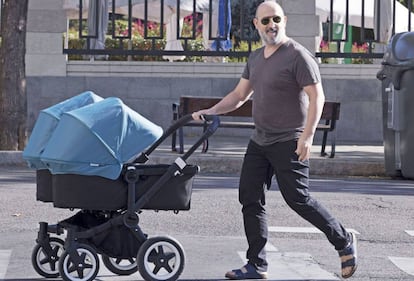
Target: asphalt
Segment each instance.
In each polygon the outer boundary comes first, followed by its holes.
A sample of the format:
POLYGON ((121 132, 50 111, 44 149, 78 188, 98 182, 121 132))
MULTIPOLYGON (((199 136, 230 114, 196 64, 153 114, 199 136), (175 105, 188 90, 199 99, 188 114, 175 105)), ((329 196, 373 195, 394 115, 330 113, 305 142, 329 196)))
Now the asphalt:
MULTIPOLYGON (((310 162, 310 171, 311 175, 334 177, 387 177, 385 170, 384 157, 384 149, 382 145, 346 145, 340 144, 336 146, 335 158, 324 157, 320 156, 320 144, 313 145, 310 162)), ((213 135, 209 141, 209 149, 207 153, 202 153, 200 147, 188 158, 187 162, 193 164, 199 165, 201 169, 201 173, 208 174, 215 174, 238 175, 240 170, 248 139, 248 137, 217 137, 213 135)), ((181 155, 176 152, 171 151, 171 143, 168 138, 153 152, 149 156, 149 163, 160 163, 167 164, 172 163, 181 155)), ((27 166, 21 151, 0 151, 0 166, 18 166, 22 167, 27 166)), ((197 139, 193 137, 185 138, 185 148, 186 150, 194 144, 197 139)), ((330 153, 330 145, 326 147, 326 152, 330 153)))

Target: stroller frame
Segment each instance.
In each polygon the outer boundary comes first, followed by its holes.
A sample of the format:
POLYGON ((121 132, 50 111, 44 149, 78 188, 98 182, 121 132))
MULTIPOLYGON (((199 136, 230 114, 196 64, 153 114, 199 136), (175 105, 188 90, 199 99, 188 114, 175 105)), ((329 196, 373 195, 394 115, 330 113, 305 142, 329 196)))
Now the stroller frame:
MULTIPOLYGON (((192 115, 186 115, 173 124, 148 150, 144 152, 132 163, 124 165, 122 177, 127 184, 127 198, 126 207, 118 210, 86 210, 82 209, 74 216, 51 226, 46 222, 39 222, 39 229, 35 247, 32 254, 32 263, 36 271, 41 275, 48 278, 55 278, 60 276, 65 280, 76 280, 89 281, 94 279, 99 271, 99 262, 97 253, 102 255, 104 263, 109 270, 120 275, 130 275, 138 270, 145 280, 177 280, 183 270, 185 257, 184 251, 180 243, 170 236, 165 236, 150 238, 141 229, 139 225, 139 213, 172 178, 182 175, 184 170, 188 166, 186 161, 195 150, 216 131, 220 123, 218 116, 204 116, 209 125, 195 144, 182 156, 177 158, 145 193, 136 198, 136 187, 140 182, 140 178, 146 174, 144 165, 149 159, 149 155, 168 137, 177 130, 192 120, 192 115), (120 249, 115 249, 115 253, 109 253, 92 240, 99 235, 106 237, 108 232, 115 229, 121 229, 123 234, 127 233, 129 240, 133 240, 132 251, 138 248, 137 252, 124 253, 120 249), (77 222, 94 215, 104 222, 90 225, 77 222), (54 234, 58 236, 63 235, 66 229, 67 233, 65 241, 49 234, 54 234), (129 261, 127 266, 121 265, 121 261, 129 261)), ((189 175, 192 179, 198 171, 198 165, 196 169, 189 175)), ((173 211, 178 214, 178 209, 173 211)))

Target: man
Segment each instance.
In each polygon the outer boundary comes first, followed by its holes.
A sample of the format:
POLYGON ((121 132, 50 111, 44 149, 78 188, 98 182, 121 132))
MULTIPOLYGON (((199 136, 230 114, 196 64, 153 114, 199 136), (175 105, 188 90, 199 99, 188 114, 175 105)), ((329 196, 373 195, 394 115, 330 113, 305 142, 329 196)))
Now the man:
POLYGON ((308 193, 309 159, 315 131, 324 105, 324 96, 319 69, 314 57, 302 46, 285 35, 287 18, 281 6, 274 1, 265 1, 258 6, 253 22, 263 42, 263 47, 251 53, 241 78, 236 87, 218 103, 210 108, 193 113, 193 118, 198 121, 202 115, 217 115, 235 110, 251 97, 253 98, 253 117, 256 127, 247 148, 242 167, 239 186, 239 200, 241 204, 245 231, 248 243, 247 257, 248 263, 239 269, 227 272, 225 276, 230 279, 267 279, 267 265, 265 248, 268 233, 265 206, 265 190, 269 185, 273 174, 275 175, 283 198, 292 209, 323 232, 338 252, 341 260, 342 278, 352 277, 357 267, 356 236, 352 233, 348 233, 342 225, 308 193))

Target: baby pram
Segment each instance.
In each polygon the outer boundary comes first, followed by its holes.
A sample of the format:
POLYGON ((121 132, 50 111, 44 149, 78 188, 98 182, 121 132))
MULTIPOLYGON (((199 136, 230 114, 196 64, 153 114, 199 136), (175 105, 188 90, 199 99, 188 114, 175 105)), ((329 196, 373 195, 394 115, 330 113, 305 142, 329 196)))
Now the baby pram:
POLYGON ((184 268, 185 256, 183 248, 178 241, 169 236, 150 237, 143 232, 139 224, 139 213, 143 210, 164 210, 177 212, 190 209, 190 204, 193 178, 199 170, 199 166, 186 164, 186 159, 219 127, 219 118, 215 116, 205 116, 208 126, 200 138, 186 153, 170 164, 146 164, 150 158, 150 154, 169 136, 192 119, 190 114, 180 119, 164 132, 159 139, 133 161, 123 165, 121 175, 115 179, 91 175, 67 174, 52 174, 46 170, 39 170, 37 174, 37 193, 49 195, 43 198, 38 196, 38 201, 51 202, 57 208, 80 209, 75 215, 55 224, 40 222, 36 244, 32 253, 32 263, 35 270, 41 275, 47 278, 55 278, 59 276, 65 280, 93 281, 99 271, 99 253, 105 266, 114 273, 120 275, 130 275, 138 270, 145 280, 177 280, 184 268), (58 237, 66 235, 64 239, 58 237))

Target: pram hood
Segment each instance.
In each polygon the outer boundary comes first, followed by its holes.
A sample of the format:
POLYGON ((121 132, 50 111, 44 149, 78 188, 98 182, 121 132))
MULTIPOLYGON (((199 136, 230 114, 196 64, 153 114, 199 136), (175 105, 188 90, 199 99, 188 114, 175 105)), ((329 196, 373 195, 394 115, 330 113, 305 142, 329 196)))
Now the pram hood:
POLYGON ((45 109, 40 112, 37 120, 30 136, 28 143, 23 152, 23 157, 28 163, 29 167, 37 169, 47 169, 46 165, 41 161, 40 156, 44 150, 58 123, 63 113, 69 111, 103 100, 104 99, 89 90, 78 95, 63 101, 57 104, 45 109))
POLYGON ((64 113, 61 119, 41 156, 41 160, 46 164, 52 174, 67 174, 96 175, 111 179, 119 178, 123 165, 135 159, 140 152, 160 138, 163 133, 162 128, 154 124, 122 103, 119 98, 108 98, 99 102, 85 106, 81 108, 64 113))

